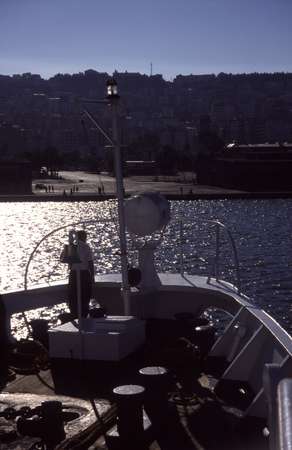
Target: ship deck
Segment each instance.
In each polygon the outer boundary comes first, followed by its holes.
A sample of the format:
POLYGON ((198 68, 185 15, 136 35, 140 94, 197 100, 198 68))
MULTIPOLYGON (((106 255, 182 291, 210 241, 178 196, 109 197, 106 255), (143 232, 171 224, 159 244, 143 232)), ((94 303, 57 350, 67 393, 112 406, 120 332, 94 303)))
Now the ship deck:
MULTIPOLYGON (((51 361, 50 369, 35 374, 17 375, 15 380, 9 382, 2 392, 9 393, 11 397, 28 394, 38 394, 40 402, 49 395, 65 395, 77 402, 82 399, 94 398, 103 419, 103 427, 97 426, 94 442, 89 449, 108 449, 104 435, 105 429, 109 430, 114 425, 116 418, 116 408, 112 394, 112 388, 122 384, 142 384, 138 369, 148 366, 162 366, 167 368, 169 375, 167 387, 167 400, 160 410, 160 422, 147 448, 154 450, 234 449, 268 449, 268 440, 262 435, 266 424, 264 420, 244 417, 244 399, 242 403, 229 393, 225 399, 222 391, 218 393, 214 387, 220 374, 220 361, 202 361, 197 352, 195 345, 186 338, 173 333, 173 326, 176 321, 157 320, 151 327, 145 346, 118 365, 113 366, 76 361, 70 364, 66 361, 51 361), (166 330, 170 331, 166 337, 166 330)), ((15 448, 12 441, 2 450, 15 448)), ((73 448, 60 444, 57 449, 73 448)), ((154 427, 156 418, 149 416, 154 427)), ((92 410, 89 401, 87 409, 92 410)), ((83 439, 87 430, 83 430, 83 439)), ((88 432, 92 432, 92 425, 88 432)))

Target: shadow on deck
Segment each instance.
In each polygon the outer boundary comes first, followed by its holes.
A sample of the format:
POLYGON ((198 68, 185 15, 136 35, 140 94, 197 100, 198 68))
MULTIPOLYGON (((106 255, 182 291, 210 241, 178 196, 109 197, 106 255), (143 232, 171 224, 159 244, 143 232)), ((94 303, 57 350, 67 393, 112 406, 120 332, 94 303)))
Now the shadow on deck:
MULTIPOLYGON (((158 402, 161 392, 146 401, 145 408, 152 424, 151 439, 140 449, 149 448, 156 450, 187 450, 198 449, 255 450, 268 449, 268 440, 263 437, 263 430, 266 425, 265 421, 254 418, 245 418, 241 409, 227 397, 212 388, 216 383, 215 372, 217 367, 207 368, 195 343, 188 339, 179 329, 176 321, 156 321, 147 323, 147 344, 136 353, 118 363, 57 360, 51 360, 51 370, 36 375, 22 376, 7 385, 6 392, 26 392, 44 395, 52 392, 48 386, 52 386, 57 394, 83 398, 97 398, 106 399, 111 405, 115 404, 112 389, 117 386, 127 384, 144 385, 138 369, 149 366, 162 366, 167 368, 168 376, 164 386, 166 402, 158 402)), ((113 449, 106 445, 105 440, 102 436, 105 430, 100 429, 100 437, 90 449, 113 449)), ((112 421, 107 423, 107 430, 112 426, 112 421)))

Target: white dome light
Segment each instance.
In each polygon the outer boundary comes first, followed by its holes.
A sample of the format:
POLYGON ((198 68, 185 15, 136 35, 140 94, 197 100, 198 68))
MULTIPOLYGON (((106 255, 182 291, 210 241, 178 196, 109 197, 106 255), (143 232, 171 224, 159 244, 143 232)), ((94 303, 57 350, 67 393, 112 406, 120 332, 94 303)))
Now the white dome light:
POLYGON ((165 197, 158 193, 146 192, 132 197, 125 202, 125 217, 127 230, 139 236, 149 235, 156 231, 158 231, 170 221, 170 208, 168 200, 165 197))

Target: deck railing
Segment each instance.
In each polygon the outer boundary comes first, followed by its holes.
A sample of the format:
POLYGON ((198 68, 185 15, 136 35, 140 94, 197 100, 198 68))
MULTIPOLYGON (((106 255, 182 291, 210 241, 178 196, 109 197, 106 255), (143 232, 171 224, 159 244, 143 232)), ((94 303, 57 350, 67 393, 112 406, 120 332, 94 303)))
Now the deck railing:
MULTIPOLYGON (((30 254, 25 268, 24 279, 24 290, 26 291, 28 287, 28 276, 30 265, 41 244, 45 241, 51 236, 57 232, 61 230, 65 230, 67 228, 73 228, 77 226, 78 225, 87 225, 97 223, 97 220, 82 220, 84 221, 80 221, 64 225, 53 230, 52 230, 40 239, 35 246, 30 254)), ((111 222, 111 218, 110 220, 104 220, 99 222, 111 222)))
MULTIPOLYGON (((207 220, 205 224, 209 224, 214 227, 215 231, 215 255, 214 260, 212 266, 211 273, 209 273, 207 282, 209 283, 212 277, 219 281, 220 271, 220 253, 222 240, 221 237, 222 231, 226 235, 228 240, 231 247, 234 267, 236 276, 236 286, 239 295, 241 292, 241 282, 239 266, 239 262, 237 250, 234 239, 231 232, 228 227, 218 220, 207 220)), ((184 221, 180 220, 179 228, 180 230, 180 272, 182 276, 185 271, 184 239, 184 221)))
MULTIPOLYGON (((207 220, 202 223, 210 225, 215 229, 215 255, 208 277, 208 281, 209 283, 212 277, 219 281, 220 274, 220 270, 223 266, 220 256, 221 252, 222 239, 220 238, 223 232, 227 237, 232 250, 233 265, 236 273, 236 285, 239 294, 241 291, 241 281, 240 276, 238 255, 234 239, 231 232, 228 227, 218 220, 207 220)), ((68 228, 73 228, 79 225, 87 225, 97 223, 115 222, 112 216, 110 219, 96 220, 84 220, 64 225, 53 230, 45 235, 35 246, 29 257, 25 270, 24 279, 24 290, 27 290, 28 286, 28 275, 30 266, 33 259, 39 249, 40 245, 56 232, 68 228)), ((187 221, 179 220, 179 264, 177 268, 183 276, 186 266, 186 258, 190 263, 194 259, 187 256, 184 251, 184 245, 185 233, 184 226, 187 221)), ((128 245, 128 254, 129 262, 137 260, 137 252, 133 245, 128 245)), ((200 257, 201 261, 204 258, 200 257)), ((164 238, 162 234, 161 239, 164 238)))

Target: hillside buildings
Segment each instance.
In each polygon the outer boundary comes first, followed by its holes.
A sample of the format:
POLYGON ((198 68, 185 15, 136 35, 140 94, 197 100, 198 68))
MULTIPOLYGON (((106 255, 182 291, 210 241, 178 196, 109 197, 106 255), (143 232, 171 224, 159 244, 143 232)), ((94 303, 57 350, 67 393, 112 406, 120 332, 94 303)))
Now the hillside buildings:
MULTIPOLYGON (((162 147, 173 147, 178 155, 188 153, 195 160, 200 152, 205 151, 201 144, 200 135, 213 132, 226 144, 233 142, 239 145, 284 142, 292 142, 292 74, 251 74, 233 75, 229 74, 177 76, 173 81, 165 81, 161 75, 148 76, 137 73, 115 72, 114 76, 118 83, 121 96, 121 136, 125 160, 141 161, 154 160, 162 147)), ((47 80, 31 73, 9 76, 0 76, 0 156, 13 155, 20 158, 24 156, 34 162, 41 156, 53 159, 57 153, 66 167, 76 161, 80 164, 104 158, 106 153, 104 139, 82 114, 81 104, 76 101, 77 98, 103 98, 105 94, 105 85, 109 74, 90 70, 76 74, 58 74, 47 80)), ((111 120, 108 109, 103 106, 91 104, 87 106, 107 130, 111 128, 111 120)))

